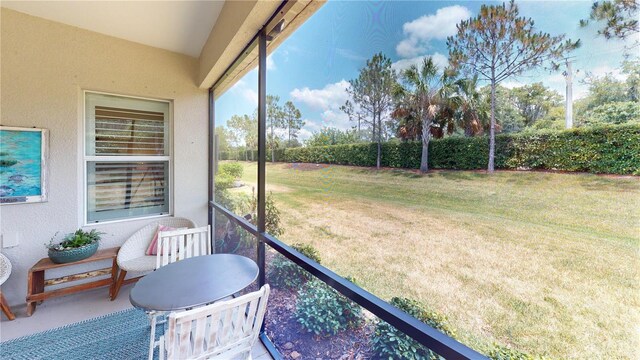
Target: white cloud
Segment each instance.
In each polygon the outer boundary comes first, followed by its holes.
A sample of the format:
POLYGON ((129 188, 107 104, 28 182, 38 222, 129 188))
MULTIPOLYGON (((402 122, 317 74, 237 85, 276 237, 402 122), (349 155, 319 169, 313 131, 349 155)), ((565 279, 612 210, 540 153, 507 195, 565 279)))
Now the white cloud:
MULTIPOLYGON (((574 86, 572 95, 574 101, 580 99, 587 97, 589 93, 588 87, 580 84, 577 85, 579 86, 574 86)), ((560 93, 563 95, 563 99, 564 97, 564 93, 560 93)))
MULTIPOLYGON (((599 77, 610 75, 615 79, 619 81, 625 81, 627 77, 626 75, 622 73, 620 68, 615 68, 605 64, 606 65, 600 65, 584 71, 580 71, 574 76, 573 87, 573 99, 575 100, 583 98, 589 95, 589 86, 585 81, 588 75, 599 77)), ((545 85, 555 89, 559 92, 564 95, 565 91, 565 83, 563 75, 556 75, 555 82, 553 76, 544 80, 545 85)))
POLYGON ((323 126, 339 128, 340 129, 351 129, 354 124, 349 119, 348 115, 339 109, 330 109, 325 111, 321 114, 322 120, 322 124, 323 126))
POLYGON ((555 73, 550 75, 545 78, 540 80, 544 83, 559 84, 563 84, 563 86, 566 82, 564 75, 563 75, 559 73, 555 73))
POLYGON ((240 79, 232 86, 230 90, 233 90, 242 87, 246 85, 246 83, 244 79, 240 79))
MULTIPOLYGON (((284 128, 278 128, 274 129, 274 132, 279 138, 286 139, 288 138, 288 130, 284 128)), ((271 131, 267 132, 270 133, 270 132, 271 131)))
POLYGON ((284 62, 288 62, 289 60, 289 51, 286 49, 281 49, 279 53, 284 61, 284 62))
POLYGON ((316 110, 324 110, 338 108, 350 97, 346 90, 349 86, 349 83, 343 79, 341 81, 334 83, 325 85, 325 87, 321 89, 310 89, 307 87, 300 89, 296 88, 290 92, 291 98, 295 101, 301 102, 316 110))
POLYGON ((322 124, 319 123, 319 121, 306 118, 308 119, 304 119, 305 124, 304 128, 305 128, 310 132, 312 132, 320 130, 322 128, 322 124))
MULTIPOLYGON (((606 75, 610 75, 615 79, 619 81, 625 81, 627 76, 621 72, 621 68, 612 66, 605 64, 601 64, 594 67, 580 66, 574 66, 574 72, 572 93, 574 101, 585 97, 589 95, 589 86, 585 81, 588 75, 598 77, 602 77, 606 75)), ((553 74, 532 76, 532 79, 526 83, 541 82, 546 86, 556 91, 564 97, 566 90, 566 78, 560 73, 555 73, 553 74)), ((504 83, 500 85, 510 87, 504 83)), ((523 86, 523 82, 516 86, 523 86)))
POLYGON ((258 106, 258 95, 257 91, 249 87, 245 81, 241 79, 235 84, 231 87, 230 92, 235 93, 233 94, 239 95, 243 98, 253 106, 258 106))
POLYGON ((367 58, 350 49, 340 48, 336 48, 335 50, 336 54, 337 54, 342 57, 350 60, 359 61, 363 61, 367 59, 367 58))
POLYGON ((425 15, 403 25, 403 31, 406 37, 396 47, 396 51, 398 55, 404 58, 414 58, 423 53, 429 49, 429 42, 434 39, 437 40, 444 40, 448 37, 456 33, 456 25, 461 21, 470 18, 472 14, 465 6, 455 5, 438 9, 435 14, 425 15))
POLYGON ((258 104, 258 92, 252 89, 244 89, 242 92, 243 97, 248 101, 255 105, 256 107, 258 104))
POLYGON ((267 70, 276 70, 276 66, 274 61, 273 58, 273 54, 272 54, 266 57, 268 58, 266 60, 267 70))
POLYGON ((421 53, 425 52, 427 49, 425 46, 419 45, 418 41, 413 38, 405 39, 400 42, 396 47, 396 51, 399 56, 407 58, 408 57, 414 57, 421 53))
MULTIPOLYGON (((538 82, 542 82, 544 86, 549 88, 557 92, 564 98, 566 90, 566 81, 564 75, 557 73, 547 74, 533 73, 526 77, 515 78, 501 82, 500 85, 509 89, 512 89, 516 87, 520 87, 538 82)), ((573 97, 574 101, 584 97, 588 95, 588 86, 575 77, 573 83, 573 97)))
POLYGON ((521 87, 528 84, 526 84, 518 81, 504 81, 500 83, 499 84, 499 85, 508 89, 512 89, 517 87, 521 87))
MULTIPOLYGON (((615 79, 619 81, 625 81, 627 77, 626 75, 622 73, 621 68, 614 68, 608 65, 600 65, 589 70, 588 73, 596 77, 603 77, 607 75, 611 75, 615 79)), ((587 76, 587 72, 582 74, 582 78, 585 78, 587 76)))
POLYGON ((307 140, 309 138, 314 134, 312 132, 304 128, 303 128, 299 130, 298 135, 298 139, 301 141, 307 140))
POLYGON ((345 102, 351 98, 346 89, 351 85, 344 79, 338 82, 328 84, 320 89, 311 89, 307 87, 301 89, 295 88, 290 94, 292 100, 303 104, 315 110, 320 112, 320 120, 313 120, 307 119, 305 128, 310 131, 316 131, 325 126, 343 129, 349 129, 353 126, 348 117, 340 108, 345 102))
POLYGON ((392 68, 398 73, 409 68, 412 64, 420 67, 422 63, 425 58, 431 57, 435 64, 438 68, 443 69, 447 67, 448 63, 448 58, 437 52, 432 55, 424 55, 415 57, 408 59, 402 59, 397 61, 392 64, 392 68))

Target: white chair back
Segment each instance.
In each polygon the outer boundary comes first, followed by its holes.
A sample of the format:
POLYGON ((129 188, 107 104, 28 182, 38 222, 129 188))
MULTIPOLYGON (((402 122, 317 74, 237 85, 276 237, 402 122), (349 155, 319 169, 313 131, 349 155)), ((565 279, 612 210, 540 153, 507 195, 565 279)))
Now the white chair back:
POLYGON ((210 225, 204 227, 167 231, 162 231, 158 233, 156 264, 156 269, 171 263, 181 260, 197 256, 212 254, 211 241, 211 234, 210 225))
POLYGON ((231 300, 219 302, 191 310, 169 314, 168 323, 168 329, 161 342, 161 350, 163 341, 168 359, 207 359, 212 358, 229 359, 235 356, 241 355, 243 359, 250 359, 251 350, 257 339, 263 322, 270 290, 269 285, 264 285, 259 291, 253 292, 231 300))

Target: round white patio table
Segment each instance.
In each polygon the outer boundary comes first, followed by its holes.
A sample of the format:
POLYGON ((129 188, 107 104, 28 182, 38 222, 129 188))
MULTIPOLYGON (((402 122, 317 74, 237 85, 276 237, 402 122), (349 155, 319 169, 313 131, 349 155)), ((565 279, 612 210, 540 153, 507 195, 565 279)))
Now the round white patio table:
POLYGON ((232 295, 244 289, 256 280, 259 272, 257 264, 252 260, 243 256, 231 254, 213 254, 190 258, 166 265, 145 276, 138 281, 130 293, 129 298, 132 305, 149 313, 151 317, 151 339, 149 357, 152 358, 155 341, 156 312, 167 312, 187 309, 208 304, 232 295))

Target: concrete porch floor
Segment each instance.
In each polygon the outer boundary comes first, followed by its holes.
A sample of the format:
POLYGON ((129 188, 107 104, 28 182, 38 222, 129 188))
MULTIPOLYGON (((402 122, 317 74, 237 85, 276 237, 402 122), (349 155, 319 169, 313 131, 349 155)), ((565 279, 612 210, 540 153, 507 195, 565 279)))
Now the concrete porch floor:
MULTIPOLYGON (((0 325, 0 341, 5 341, 92 318, 133 307, 129 301, 129 293, 134 285, 133 284, 123 286, 117 299, 109 302, 107 287, 48 300, 37 306, 36 310, 31 317, 26 317, 26 305, 11 308, 17 318, 13 321, 8 321, 3 313, 0 325)), ((267 360, 272 359, 262 344, 258 341, 252 351, 253 360, 267 360)))

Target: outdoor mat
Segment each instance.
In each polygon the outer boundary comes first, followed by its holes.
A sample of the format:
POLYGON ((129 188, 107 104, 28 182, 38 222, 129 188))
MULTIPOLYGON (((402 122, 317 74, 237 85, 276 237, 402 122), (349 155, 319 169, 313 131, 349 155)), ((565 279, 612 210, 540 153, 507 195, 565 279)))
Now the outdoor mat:
MULTIPOLYGON (((90 319, 26 336, 0 343, 0 360, 26 360, 49 359, 64 360, 91 359, 119 360, 138 359, 147 359, 150 333, 150 322, 148 317, 143 311, 136 309, 129 309, 90 319)), ((163 333, 164 325, 158 325, 156 332, 157 336, 163 333)), ((158 352, 157 347, 154 353, 154 358, 157 359, 158 352)))

